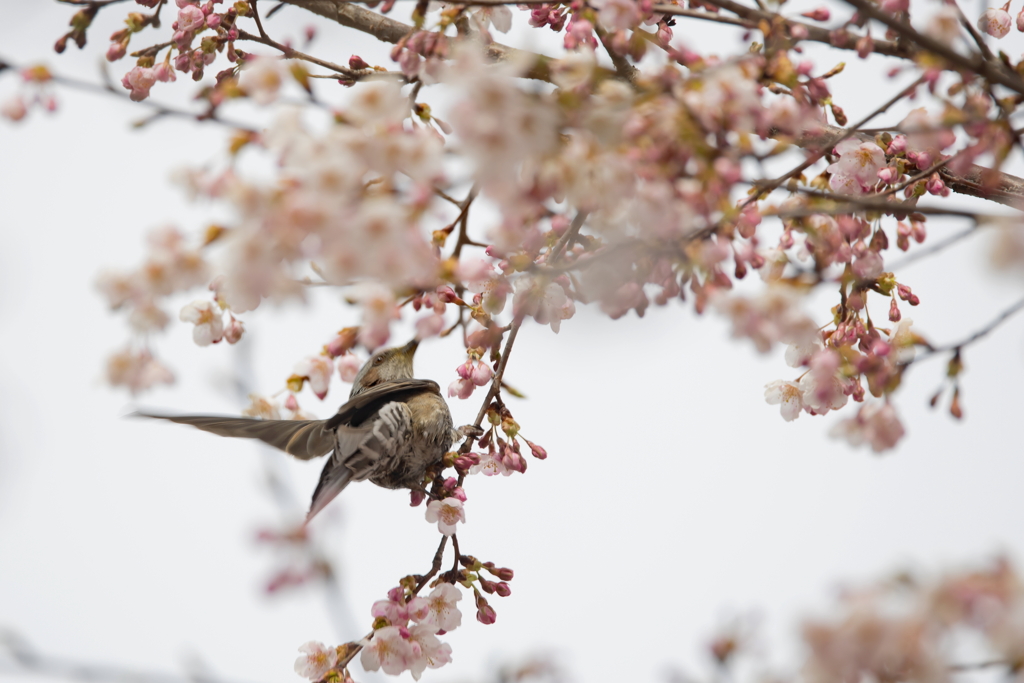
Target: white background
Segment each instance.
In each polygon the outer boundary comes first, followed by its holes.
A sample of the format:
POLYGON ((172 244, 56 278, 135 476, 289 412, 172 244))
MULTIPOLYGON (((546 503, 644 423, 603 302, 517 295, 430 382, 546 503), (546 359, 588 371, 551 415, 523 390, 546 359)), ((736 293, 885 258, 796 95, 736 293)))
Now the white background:
MULTIPOLYGON (((698 318, 678 303, 613 322, 583 307, 558 335, 531 323, 520 334, 506 378, 530 398, 510 404, 526 435, 548 449, 548 461, 530 461, 526 476, 470 480, 462 550, 516 570, 512 597, 493 600, 499 620, 489 628, 476 623, 467 599, 463 627, 448 635, 455 662, 424 680, 484 680, 496 665, 547 652, 579 681, 660 680, 671 670, 703 671, 708 634, 735 614, 763 614, 763 645, 784 669, 798 661, 794 647, 800 616, 826 610, 836 587, 909 567, 931 573, 983 561, 1002 551, 1019 560, 1024 550, 1024 452, 1020 437, 1024 319, 1015 319, 966 351, 963 423, 925 405, 943 377, 943 361, 932 360, 909 372, 897 403, 910 432, 898 450, 881 458, 827 438, 836 415, 787 423, 762 399, 765 382, 795 376, 777 353, 760 357, 712 314, 698 318)), ((403 493, 353 485, 315 527, 341 572, 345 614, 332 625, 321 589, 311 588, 269 598, 260 589, 277 560, 253 539, 257 529, 274 525, 279 515, 262 481, 263 463, 256 447, 173 426, 121 419, 130 399, 102 382, 104 357, 126 339, 124 321, 108 313, 92 285, 101 267, 131 267, 142 258, 144 232, 167 222, 195 232, 209 223, 214 207, 190 204, 168 180, 173 169, 223 158, 225 129, 168 120, 133 132, 140 105, 59 89, 60 112, 0 126, 0 625, 15 630, 45 653, 173 673, 199 657, 221 676, 263 683, 298 680, 291 669, 297 646, 311 639, 333 644, 359 637, 370 627, 369 607, 404 575, 426 570, 439 536, 403 493)), ((921 299, 914 328, 937 343, 961 339, 1021 296, 1021 284, 987 274, 986 240, 981 236, 901 273, 921 299)), ((255 389, 275 391, 294 363, 356 318, 333 292, 317 291, 306 309, 265 307, 246 317, 255 389)), ((48 52, 74 9, 50 3, 0 0, 0 57, 23 64, 43 60, 62 73, 95 79, 98 55, 127 4, 105 11, 84 54, 48 52)), ((141 404, 180 411, 237 412, 242 406, 230 386, 237 351, 229 347, 196 348, 185 325, 174 324, 154 345, 178 370, 179 383, 144 396, 141 404)), ((852 67, 834 85, 852 121, 880 101, 877 72, 852 67)), ((353 52, 386 64, 382 51, 358 36, 322 25, 318 54, 342 62, 353 52)), ((449 383, 462 356, 454 342, 425 344, 417 355, 418 375, 449 383)), ((284 461, 282 465, 304 503, 321 465, 284 461)), ((307 18, 288 7, 275 25, 279 35, 297 36, 307 18)), ((348 389, 336 381, 323 405, 306 395, 305 408, 331 414, 348 389)), ((452 406, 457 423, 473 421, 480 393, 452 406)), ((157 98, 185 101, 191 83, 153 89, 157 98)), ((3 98, 18 89, 15 77, 0 77, 3 98)), ((934 224, 933 238, 964 226, 934 224)))

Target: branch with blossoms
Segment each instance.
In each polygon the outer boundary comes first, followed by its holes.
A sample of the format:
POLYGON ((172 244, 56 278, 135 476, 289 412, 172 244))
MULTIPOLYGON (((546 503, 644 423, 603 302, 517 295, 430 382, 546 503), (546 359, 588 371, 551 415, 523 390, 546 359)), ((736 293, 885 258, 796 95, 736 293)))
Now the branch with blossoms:
MULTIPOLYGON (((111 308, 126 315, 131 341, 108 361, 109 382, 136 393, 174 378, 152 344, 177 311, 199 346, 231 345, 245 337, 247 319, 266 302, 302 302, 310 285, 334 287, 361 315, 357 325, 330 326, 269 397, 255 394, 246 415, 308 419, 303 391, 325 401, 336 379, 352 382, 364 358, 391 341, 396 320, 410 322, 420 340, 462 338, 447 396, 462 400, 487 387, 473 429, 411 496, 443 534, 427 573, 408 575, 371 608, 372 629, 365 638, 333 648, 307 644, 296 668, 313 680, 345 681, 356 654, 366 669, 420 675, 451 660, 451 649, 439 637, 461 624, 462 590, 472 594, 478 620, 490 625, 497 617, 487 595, 508 596, 512 572, 464 552, 455 531, 465 521, 467 476, 524 473, 527 453, 542 460, 547 452, 525 437, 505 401, 507 364, 521 325, 538 324, 557 332, 581 304, 592 304, 613 319, 679 300, 729 319, 734 333, 764 353, 782 345, 793 375, 767 385, 764 397, 786 420, 846 411, 832 434, 878 453, 895 447, 906 434, 894 400, 918 351, 953 353, 946 375, 959 381, 962 350, 995 326, 953 348, 931 346, 905 315, 922 302, 892 264, 891 253, 919 254, 931 248, 929 220, 935 216, 992 224, 997 217, 942 204, 953 191, 1021 209, 1024 181, 1001 171, 1020 134, 1010 125, 1024 88, 1015 63, 992 58, 986 37, 1000 38, 1009 15, 987 12, 969 32, 953 5, 915 27, 905 2, 847 0, 857 12, 832 29, 828 10, 806 11, 801 19, 727 0, 692 2, 689 7, 632 0, 526 4, 517 10, 533 29, 557 32, 565 51, 556 59, 495 42, 517 16, 504 2, 414 6, 410 25, 387 17, 394 1, 366 8, 340 0, 290 0, 286 3, 388 43, 391 69, 354 54, 342 65, 313 54, 316 30, 307 30, 301 51, 281 35, 257 1, 138 0, 106 48, 109 62, 134 57, 120 84, 130 100, 142 102, 183 75, 201 83, 198 96, 211 120, 241 100, 272 108, 296 90, 298 110, 283 111, 266 130, 242 130, 229 140, 227 167, 184 172, 179 179, 188 193, 227 205, 231 219, 193 232, 167 228, 152 233, 140 267, 103 273, 98 284, 111 308), (911 76, 851 127, 831 83, 844 64, 816 64, 802 54, 803 41, 825 42, 866 59, 890 56, 902 62, 888 77, 911 76), (725 56, 699 53, 674 28, 682 21, 712 22, 737 33, 743 48, 725 56), (249 178, 238 154, 243 147, 274 162, 272 179, 249 178), (824 287, 835 293, 830 310, 806 313, 805 292, 824 287), (943 107, 941 115, 921 106, 897 121, 882 121, 894 107, 916 99, 943 107), (739 282, 757 277, 761 292, 738 294, 739 282), (773 177, 763 169, 773 159, 789 170, 773 177), (874 21, 886 26, 886 40, 873 40, 874 21), (165 28, 160 14, 177 11, 165 28)), ((113 4, 86 1, 56 47, 83 46, 96 15, 113 4)), ((44 107, 51 77, 30 69, 23 78, 44 107)), ((1024 246, 1002 252, 1010 267, 1024 266, 1024 246)), ((962 415, 956 383, 951 413, 962 415)))

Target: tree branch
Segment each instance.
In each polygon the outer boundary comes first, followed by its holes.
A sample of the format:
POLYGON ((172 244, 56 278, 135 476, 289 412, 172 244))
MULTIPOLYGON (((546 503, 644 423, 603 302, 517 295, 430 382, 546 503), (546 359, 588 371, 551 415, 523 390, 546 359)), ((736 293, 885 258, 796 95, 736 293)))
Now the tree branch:
MULTIPOLYGON (((373 36, 384 43, 396 44, 416 28, 342 0, 283 0, 285 3, 296 6, 334 21, 342 25, 373 36)), ((511 61, 530 65, 523 77, 550 82, 550 63, 553 58, 492 42, 486 48, 488 58, 493 62, 499 63, 511 61)))

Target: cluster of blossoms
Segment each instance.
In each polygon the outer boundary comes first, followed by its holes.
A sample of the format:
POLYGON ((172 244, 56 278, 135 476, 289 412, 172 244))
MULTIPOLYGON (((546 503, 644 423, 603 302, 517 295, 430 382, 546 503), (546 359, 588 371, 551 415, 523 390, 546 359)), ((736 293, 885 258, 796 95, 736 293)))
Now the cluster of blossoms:
MULTIPOLYGON (((22 91, 3 101, 0 105, 0 116, 15 122, 22 120, 28 113, 30 107, 37 106, 48 112, 54 112, 57 107, 57 101, 50 86, 53 76, 45 66, 36 66, 20 70, 20 75, 23 86, 22 91)), ((0 72, 7 66, 0 61, 0 72)))
MULTIPOLYGON (((554 61, 507 53, 494 65, 491 31, 508 32, 514 18, 509 7, 420 6, 390 53, 400 71, 386 74, 356 56, 330 74, 351 95, 326 127, 316 128, 297 111, 284 112, 266 131, 239 133, 231 148, 262 148, 276 163, 272 180, 251 180, 238 168, 185 174, 191 193, 227 204, 235 216, 227 227, 213 227, 195 248, 174 230, 155 234, 146 263, 134 272, 103 275, 100 285, 112 308, 126 310, 132 329, 142 337, 167 326, 164 299, 204 285, 213 296, 184 305, 179 314, 200 346, 237 341, 245 331, 240 317, 268 300, 302 300, 307 284, 337 286, 363 317, 295 365, 282 403, 255 395, 247 415, 306 419, 296 396, 306 386, 323 401, 335 376, 351 382, 362 365, 357 346, 371 352, 388 342, 394 322, 409 314, 420 340, 461 330, 466 353, 447 395, 467 400, 478 387, 489 387, 484 434, 444 460, 458 477, 431 472, 430 491, 411 495, 448 541, 465 520, 464 476, 525 473, 525 449, 541 460, 547 452, 525 438, 502 399, 503 339, 528 319, 557 331, 581 304, 595 303, 611 319, 688 299, 700 314, 712 306, 761 352, 787 344, 786 362, 803 374, 767 385, 765 397, 789 421, 860 405, 832 430, 835 435, 878 452, 894 447, 905 431, 890 400, 922 340, 900 310, 919 298, 885 266, 891 241, 903 252, 926 239, 925 218, 914 206, 923 196, 946 197, 948 173, 967 173, 980 157, 1005 158, 1013 142, 1003 107, 970 72, 942 94, 942 117, 917 108, 888 133, 837 132, 826 122, 848 123, 829 86, 841 66, 822 73, 798 46, 815 27, 780 16, 755 22, 765 40, 730 58, 695 53, 672 31, 676 18, 656 11, 652 0, 595 0, 524 7, 531 25, 561 32, 567 53, 554 61), (791 142, 810 149, 819 173, 808 181, 800 168, 766 185, 750 178, 750 169, 784 151, 791 142), (803 293, 825 282, 836 286, 840 298, 825 326, 803 312, 803 293), (439 83, 452 95, 442 120, 418 97, 439 83), (470 234, 468 211, 478 195, 497 216, 470 234), (752 270, 766 283, 759 296, 735 292, 752 270), (885 299, 890 327, 868 313, 872 293, 885 299), (651 50, 658 53, 641 74, 629 69, 651 50), (598 65, 601 49, 612 53, 615 73, 598 65), (550 81, 551 89, 523 87, 523 77, 550 81), (762 224, 769 220, 783 228, 776 244, 762 224), (441 229, 435 225, 457 208, 459 216, 441 229)), ((273 105, 290 77, 316 99, 304 55, 261 34, 248 37, 238 23, 254 18, 256 3, 179 0, 169 39, 132 53, 138 62, 121 79, 132 100, 146 100, 155 84, 186 74, 199 82, 222 56, 229 64, 202 93, 210 119, 227 98, 246 97, 260 105, 273 105), (289 58, 247 55, 234 44, 251 37, 289 58)), ((461 622, 458 584, 474 592, 479 622, 494 623, 495 613, 483 594, 508 595, 511 572, 460 554, 461 568, 442 574, 428 598, 417 597, 424 585, 406 581, 373 607, 374 633, 363 641, 333 649, 307 644, 295 669, 312 680, 348 680, 347 665, 359 648, 364 669, 419 675, 451 660, 451 649, 437 638, 461 622)), ((932 674, 920 653, 875 666, 832 661, 860 647, 843 645, 844 628, 810 628, 814 677, 848 681, 865 671, 889 681, 891 671, 932 674)), ((109 379, 136 391, 171 378, 147 349, 128 349, 110 360, 109 379)), ((107 59, 120 60, 143 29, 158 28, 164 0, 135 0, 154 13, 132 12, 111 39, 107 59)), ((829 32, 829 42, 866 58, 877 49, 869 29, 848 44, 862 17, 829 32)), ((952 45, 963 32, 957 9, 944 5, 929 21, 924 33, 952 45)), ((66 37, 81 46, 99 4, 77 12, 66 37)), ((1008 6, 983 15, 980 29, 1001 38, 1009 29, 1008 6)), ((921 89, 936 93, 947 67, 920 59, 921 89)), ((720 9, 694 0, 685 12, 698 17, 720 9)), ((906 0, 883 0, 882 11, 907 12, 906 0)), ((812 21, 829 21, 830 11, 821 7, 801 15, 812 21)), ((25 103, 3 110, 9 119, 24 117, 25 103)))
POLYGON ((982 570, 954 574, 935 582, 918 582, 905 576, 844 594, 838 618, 811 620, 803 625, 803 638, 810 652, 804 672, 811 682, 863 680, 948 681, 954 661, 949 660, 957 642, 970 643, 982 662, 993 658, 1003 663, 1009 671, 1019 671, 1024 662, 1024 585, 1009 561, 1003 559, 982 570))
POLYGON ((448 572, 434 583, 434 588, 425 598, 418 595, 419 590, 414 577, 408 577, 398 586, 389 591, 386 599, 375 602, 370 610, 374 620, 372 633, 360 641, 333 648, 312 641, 300 647, 301 656, 295 662, 296 672, 312 681, 335 680, 351 680, 346 669, 349 662, 359 651, 361 665, 365 671, 381 671, 394 676, 409 670, 415 680, 419 680, 426 669, 440 668, 452 660, 452 648, 438 638, 462 625, 462 613, 456 604, 463 598, 459 585, 473 591, 477 620, 486 625, 495 623, 496 613, 482 593, 506 596, 512 594, 508 583, 514 575, 511 569, 496 566, 490 562, 481 562, 472 556, 462 555, 458 558, 462 568, 448 572), (494 577, 496 581, 485 578, 485 573, 494 577))

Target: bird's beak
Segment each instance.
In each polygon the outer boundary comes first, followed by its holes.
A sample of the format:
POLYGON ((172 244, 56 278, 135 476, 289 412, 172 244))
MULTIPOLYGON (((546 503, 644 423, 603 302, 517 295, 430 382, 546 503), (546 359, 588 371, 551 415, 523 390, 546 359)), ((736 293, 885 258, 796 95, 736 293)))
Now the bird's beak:
POLYGON ((419 344, 419 340, 414 339, 405 345, 400 349, 402 354, 412 358, 419 344))

